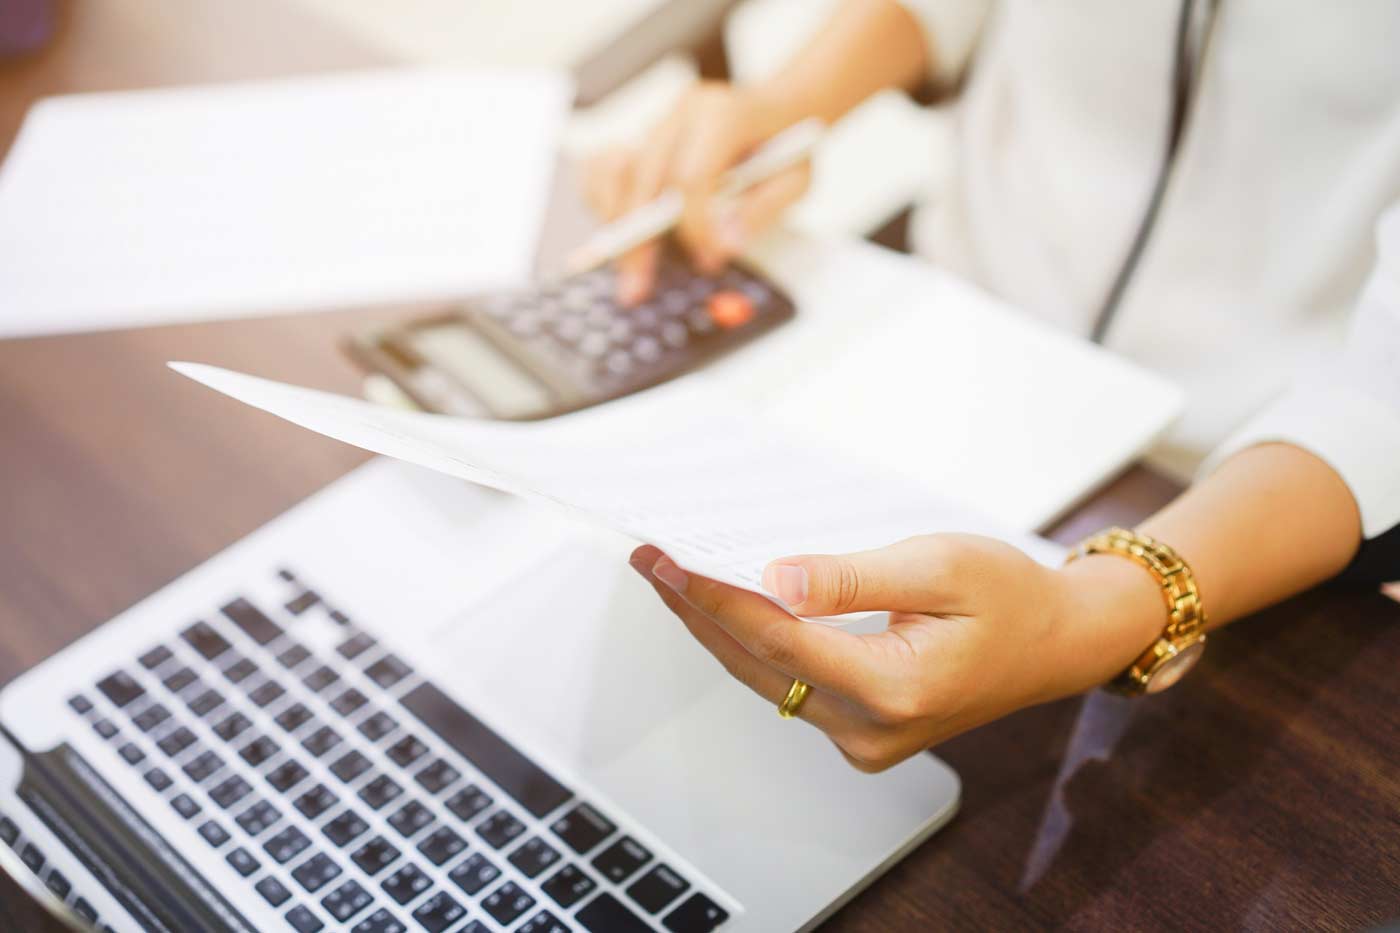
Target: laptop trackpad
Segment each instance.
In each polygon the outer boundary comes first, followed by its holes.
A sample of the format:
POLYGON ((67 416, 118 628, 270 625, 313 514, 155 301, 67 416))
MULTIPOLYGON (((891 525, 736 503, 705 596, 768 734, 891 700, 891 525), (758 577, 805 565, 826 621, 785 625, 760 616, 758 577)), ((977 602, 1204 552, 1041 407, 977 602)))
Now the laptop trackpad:
POLYGON ((581 536, 542 554, 539 560, 466 612, 435 628, 411 653, 445 690, 455 693, 464 704, 578 765, 597 767, 615 759, 727 675, 626 562, 627 549, 581 536))

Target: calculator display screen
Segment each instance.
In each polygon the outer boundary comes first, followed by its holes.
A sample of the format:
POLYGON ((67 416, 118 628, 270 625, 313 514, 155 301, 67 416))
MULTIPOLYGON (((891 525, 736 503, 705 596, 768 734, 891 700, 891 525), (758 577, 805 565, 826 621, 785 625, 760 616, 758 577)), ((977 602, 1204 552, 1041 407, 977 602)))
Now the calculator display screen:
POLYGON ((450 375, 502 417, 529 415, 548 410, 555 402, 543 385, 518 366, 485 338, 462 322, 413 329, 410 341, 413 348, 434 366, 450 375))

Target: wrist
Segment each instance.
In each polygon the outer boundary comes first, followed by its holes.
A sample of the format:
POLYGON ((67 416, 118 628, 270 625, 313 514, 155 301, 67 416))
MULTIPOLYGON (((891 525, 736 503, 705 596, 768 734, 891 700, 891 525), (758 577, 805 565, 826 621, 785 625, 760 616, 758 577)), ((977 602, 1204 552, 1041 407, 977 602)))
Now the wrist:
POLYGON ((1105 684, 1124 671, 1162 632, 1169 621, 1159 585, 1145 568, 1113 554, 1088 555, 1053 572, 1056 582, 1054 650, 1051 656, 1051 681, 1048 686, 1049 698, 1071 695, 1105 684))

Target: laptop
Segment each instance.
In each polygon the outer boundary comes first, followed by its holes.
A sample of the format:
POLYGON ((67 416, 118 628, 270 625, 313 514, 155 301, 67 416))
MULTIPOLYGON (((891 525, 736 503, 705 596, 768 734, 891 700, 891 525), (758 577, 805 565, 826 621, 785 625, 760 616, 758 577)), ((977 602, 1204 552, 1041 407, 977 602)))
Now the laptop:
POLYGON ((0 838, 24 867, 75 914, 102 930, 417 931, 772 931, 813 927, 951 817, 958 801, 957 777, 932 755, 922 755, 875 777, 855 773, 816 730, 784 719, 722 672, 624 563, 631 543, 502 495, 400 463, 378 459, 350 474, 21 677, 0 693, 0 838))

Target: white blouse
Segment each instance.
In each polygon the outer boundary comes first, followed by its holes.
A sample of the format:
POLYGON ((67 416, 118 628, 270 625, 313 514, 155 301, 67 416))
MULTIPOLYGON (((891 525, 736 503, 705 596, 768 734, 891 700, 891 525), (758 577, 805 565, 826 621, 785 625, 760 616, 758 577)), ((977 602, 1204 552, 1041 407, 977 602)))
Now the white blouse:
MULTIPOLYGON (((1106 345, 1186 387, 1188 412, 1151 457, 1155 463, 1184 476, 1252 443, 1280 439, 1308 449, 1329 463, 1352 488, 1368 539, 1400 523, 1400 206, 1400 148, 1400 3, 1389 0, 1320 4, 1306 0, 1222 0, 1159 215, 1105 340, 1106 345)), ((904 0, 925 27, 937 85, 956 93, 954 170, 916 214, 913 236, 918 251, 1036 314, 1087 336, 1144 214, 1164 155, 1180 0, 904 0)))

